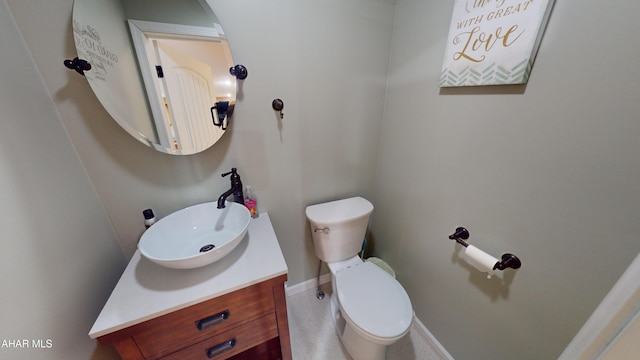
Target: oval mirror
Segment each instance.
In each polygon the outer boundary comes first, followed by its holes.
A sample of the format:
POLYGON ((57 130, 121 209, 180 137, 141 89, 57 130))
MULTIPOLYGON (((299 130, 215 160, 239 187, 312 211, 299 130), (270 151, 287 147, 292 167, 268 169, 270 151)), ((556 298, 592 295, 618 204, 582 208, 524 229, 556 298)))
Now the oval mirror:
POLYGON ((73 7, 73 32, 78 58, 85 60, 92 66, 84 74, 96 96, 113 119, 131 135, 146 145, 164 153, 182 155, 198 153, 212 146, 225 132, 236 101, 236 78, 229 73, 234 64, 229 46, 221 26, 205 0, 75 0, 73 7))

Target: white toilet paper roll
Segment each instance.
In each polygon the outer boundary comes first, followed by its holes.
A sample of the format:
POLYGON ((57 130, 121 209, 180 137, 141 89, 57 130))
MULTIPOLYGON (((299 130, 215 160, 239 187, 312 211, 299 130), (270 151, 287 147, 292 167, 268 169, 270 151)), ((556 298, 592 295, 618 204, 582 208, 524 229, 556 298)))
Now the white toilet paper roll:
POLYGON ((468 245, 465 250, 465 255, 467 262, 473 266, 480 271, 485 272, 492 274, 494 270, 493 269, 495 265, 499 260, 491 255, 476 247, 472 245, 468 245))

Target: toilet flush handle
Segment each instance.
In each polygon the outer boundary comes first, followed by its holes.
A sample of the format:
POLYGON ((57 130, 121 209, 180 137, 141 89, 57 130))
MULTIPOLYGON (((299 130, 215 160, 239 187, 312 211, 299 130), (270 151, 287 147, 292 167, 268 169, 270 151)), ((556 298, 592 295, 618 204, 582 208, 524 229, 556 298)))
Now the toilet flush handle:
POLYGON ((314 232, 321 232, 325 234, 329 234, 330 230, 328 227, 323 227, 325 228, 316 228, 315 227, 314 232))

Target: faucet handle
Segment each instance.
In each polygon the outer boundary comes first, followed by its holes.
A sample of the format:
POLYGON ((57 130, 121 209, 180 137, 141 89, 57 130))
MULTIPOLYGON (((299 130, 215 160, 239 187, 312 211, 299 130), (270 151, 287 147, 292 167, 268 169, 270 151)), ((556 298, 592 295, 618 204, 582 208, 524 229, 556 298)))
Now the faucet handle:
POLYGON ((237 175, 237 168, 233 167, 235 168, 232 168, 230 172, 224 173, 220 175, 223 177, 230 175, 230 174, 237 175))

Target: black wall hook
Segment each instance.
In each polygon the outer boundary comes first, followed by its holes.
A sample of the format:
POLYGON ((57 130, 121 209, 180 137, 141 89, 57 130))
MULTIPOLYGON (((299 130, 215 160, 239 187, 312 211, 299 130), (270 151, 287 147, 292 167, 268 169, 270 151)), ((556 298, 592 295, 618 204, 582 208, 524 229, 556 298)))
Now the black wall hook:
POLYGON ((282 100, 280 99, 274 99, 272 102, 272 108, 280 113, 280 119, 283 119, 284 115, 282 111, 284 107, 284 104, 282 100))
POLYGON ((230 68, 230 74, 236 77, 237 79, 242 80, 246 79, 248 75, 248 71, 246 67, 242 65, 238 64, 233 67, 230 68))
POLYGON ((84 71, 87 71, 91 69, 91 64, 89 63, 85 60, 80 59, 77 57, 72 60, 68 60, 68 59, 64 61, 64 65, 68 68, 74 70, 80 74, 84 76, 84 71))

